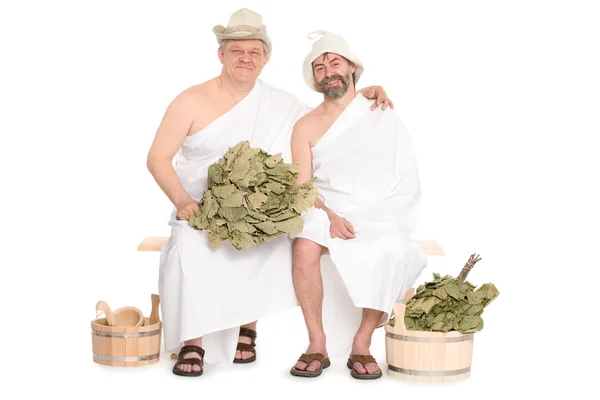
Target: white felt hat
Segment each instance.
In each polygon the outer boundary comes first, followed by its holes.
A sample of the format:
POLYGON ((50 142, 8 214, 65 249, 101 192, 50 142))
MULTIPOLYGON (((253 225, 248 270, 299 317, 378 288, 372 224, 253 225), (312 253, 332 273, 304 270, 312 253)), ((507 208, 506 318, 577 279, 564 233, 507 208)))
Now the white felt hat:
POLYGON ((325 53, 334 53, 344 57, 355 64, 355 83, 357 82, 364 70, 363 64, 357 56, 351 52, 347 43, 342 37, 336 34, 322 30, 317 30, 308 34, 309 39, 314 39, 320 35, 320 38, 314 42, 311 51, 306 57, 303 64, 303 75, 306 82, 310 88, 316 91, 316 81, 313 73, 312 62, 325 53))
POLYGON ((266 31, 266 27, 263 23, 263 19, 261 15, 253 11, 246 8, 242 8, 231 15, 228 25, 225 27, 222 25, 218 25, 213 28, 213 32, 216 36, 219 44, 224 40, 242 40, 255 39, 263 41, 265 43, 268 53, 271 53, 272 47, 272 42, 266 31))

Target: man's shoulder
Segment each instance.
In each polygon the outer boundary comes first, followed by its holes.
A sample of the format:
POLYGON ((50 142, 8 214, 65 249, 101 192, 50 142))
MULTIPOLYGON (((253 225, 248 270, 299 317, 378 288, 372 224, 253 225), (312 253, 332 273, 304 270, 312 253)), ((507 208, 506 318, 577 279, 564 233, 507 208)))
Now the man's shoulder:
POLYGON ((304 116, 301 119, 307 122, 315 122, 319 119, 323 117, 323 102, 316 107, 312 109, 304 116))
POLYGON ((401 123, 401 120, 395 110, 388 106, 384 111, 383 108, 383 104, 381 104, 371 111, 371 107, 375 101, 374 99, 368 99, 361 95, 361 99, 360 100, 362 104, 360 105, 368 114, 366 115, 372 115, 377 117, 382 121, 387 121, 395 124, 397 123, 401 123))
POLYGON ((320 121, 320 112, 321 104, 319 106, 309 112, 297 120, 293 129, 299 133, 307 131, 311 131, 320 121))
POLYGON ((212 94, 214 94, 215 86, 214 82, 215 80, 214 78, 205 82, 191 86, 181 91, 176 97, 177 98, 189 101, 196 101, 209 100, 212 94))
POLYGON ((215 98, 215 90, 217 89, 216 78, 214 78, 208 81, 188 87, 179 92, 172 100, 167 109, 182 116, 186 116, 194 118, 198 115, 198 110, 211 109, 215 98))

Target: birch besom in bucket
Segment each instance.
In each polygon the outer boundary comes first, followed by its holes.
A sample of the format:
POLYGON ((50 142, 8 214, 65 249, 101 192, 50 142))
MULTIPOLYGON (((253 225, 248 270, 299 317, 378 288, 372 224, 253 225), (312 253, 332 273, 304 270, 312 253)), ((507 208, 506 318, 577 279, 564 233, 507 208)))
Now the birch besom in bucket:
POLYGON ((160 360, 162 324, 158 316, 159 295, 151 294, 152 308, 150 317, 144 317, 136 307, 123 307, 112 312, 105 302, 98 302, 97 311, 103 311, 107 318, 97 318, 91 322, 92 334, 93 361, 99 364, 111 366, 138 366, 154 364, 160 360))
POLYGON ((404 299, 404 303, 393 304, 394 318, 385 326, 386 336, 386 354, 388 366, 388 375, 398 379, 421 382, 450 382, 462 380, 470 377, 473 351, 474 333, 483 328, 482 310, 499 294, 494 284, 488 283, 473 291, 475 286, 465 281, 467 274, 479 259, 473 253, 457 278, 434 274, 434 280, 419 287, 416 297, 412 288, 404 299), (411 329, 407 329, 406 322, 410 323, 411 329), (406 313, 407 304, 411 313, 406 313))
MULTIPOLYGON (((463 380, 470 376, 473 348, 473 334, 464 335, 459 332, 447 332, 449 333, 407 330, 404 323, 405 304, 397 303, 393 307, 396 322, 394 326, 387 324, 385 328, 386 332, 386 355, 388 366, 388 375, 398 379, 420 382, 449 382, 463 380)), ((411 298, 414 292, 412 288, 405 299, 405 303, 411 298)))

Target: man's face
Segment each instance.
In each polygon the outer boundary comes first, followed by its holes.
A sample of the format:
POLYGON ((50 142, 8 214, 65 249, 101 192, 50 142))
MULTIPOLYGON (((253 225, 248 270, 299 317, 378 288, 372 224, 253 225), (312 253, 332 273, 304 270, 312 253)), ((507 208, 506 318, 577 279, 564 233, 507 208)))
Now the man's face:
POLYGON ((268 61, 268 55, 265 54, 263 42, 259 40, 230 40, 226 45, 224 49, 219 48, 219 57, 224 67, 231 75, 235 79, 241 82, 248 82, 255 81, 260 74, 263 68, 268 61))
POLYGON ((325 53, 317 58, 312 64, 314 77, 317 83, 316 90, 331 99, 338 99, 344 96, 347 91, 349 86, 353 83, 352 74, 356 68, 352 65, 343 57, 334 53, 325 53))

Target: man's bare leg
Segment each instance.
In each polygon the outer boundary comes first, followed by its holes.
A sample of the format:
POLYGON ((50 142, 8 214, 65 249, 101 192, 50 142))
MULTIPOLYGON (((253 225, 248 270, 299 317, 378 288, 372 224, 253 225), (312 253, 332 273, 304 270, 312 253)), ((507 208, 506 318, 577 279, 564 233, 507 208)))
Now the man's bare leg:
MULTIPOLYGON (((309 240, 302 238, 296 238, 293 244, 293 282, 297 298, 303 313, 309 336, 309 346, 305 353, 320 353, 327 357, 326 344, 326 339, 322 319, 323 287, 320 266, 320 259, 323 252, 324 248, 318 244, 309 240)), ((308 367, 306 363, 298 361, 295 367, 300 370, 304 370, 314 372, 320 368, 320 361, 312 361, 308 367)))
MULTIPOLYGON (((196 365, 182 363, 178 367, 179 370, 185 372, 196 372, 200 371, 200 366, 196 365)), ((194 345, 202 347, 202 338, 200 337, 195 339, 189 340, 184 342, 184 345, 194 345)), ((202 359, 202 357, 199 353, 195 352, 191 352, 184 355, 183 358, 186 359, 191 358, 195 358, 202 359)))
MULTIPOLYGON (((248 359, 252 357, 254 353, 247 351, 242 351, 244 352, 236 351, 235 359, 248 359)), ((252 340, 253 339, 245 336, 240 336, 238 340, 239 343, 251 344, 252 340)), ((253 322, 245 325, 242 325, 242 327, 250 329, 256 331, 257 324, 257 320, 253 322)))
MULTIPOLYGON (((352 351, 351 355, 370 355, 370 348, 372 336, 380 321, 383 314, 382 311, 364 308, 362 314, 361 324, 353 340, 352 351)), ((363 366, 360 362, 355 362, 353 365, 355 370, 360 374, 364 374, 368 373, 371 374, 376 373, 380 370, 376 363, 370 363, 363 366)))

